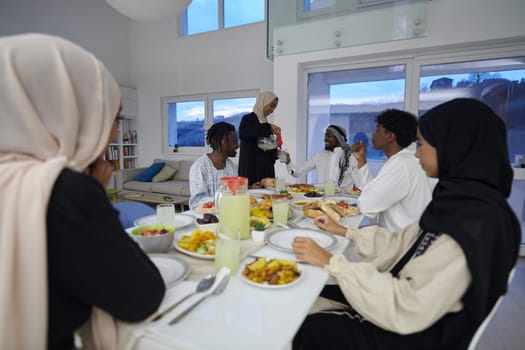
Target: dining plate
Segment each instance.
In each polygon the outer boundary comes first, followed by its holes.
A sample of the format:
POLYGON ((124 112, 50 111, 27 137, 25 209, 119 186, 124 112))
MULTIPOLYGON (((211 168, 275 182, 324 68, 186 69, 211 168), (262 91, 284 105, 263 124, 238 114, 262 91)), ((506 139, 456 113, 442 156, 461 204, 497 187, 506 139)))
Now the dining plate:
POLYGON ((357 191, 355 191, 355 190, 351 188, 347 188, 344 192, 346 195, 351 196, 356 198, 360 196, 361 192, 357 191))
POLYGON ((323 232, 309 229, 299 228, 292 229, 287 229, 267 234, 265 240, 268 245, 279 250, 293 253, 292 243, 295 237, 307 237, 312 239, 321 247, 327 250, 329 250, 336 246, 338 240, 333 236, 323 232))
MULTIPOLYGON (((179 230, 188 226, 194 223, 195 219, 194 217, 189 215, 183 214, 175 214, 175 231, 179 230)), ((156 225, 156 215, 149 215, 142 217, 138 218, 133 221, 134 226, 141 226, 156 225)))
POLYGON ((333 201, 337 203, 342 201, 348 204, 349 205, 354 205, 358 202, 357 201, 356 197, 351 196, 339 195, 335 195, 331 196, 325 196, 324 195, 323 200, 329 200, 333 201))
POLYGON ((248 195, 256 197, 259 197, 264 194, 268 195, 275 194, 275 191, 270 189, 265 189, 262 188, 258 189, 248 189, 247 191, 248 195))
POLYGON ((267 282, 263 283, 257 283, 252 281, 242 274, 243 269, 239 269, 238 276, 240 280, 250 285, 261 288, 268 289, 280 289, 287 288, 296 284, 303 278, 304 271, 300 269, 297 269, 300 273, 299 277, 293 281, 289 283, 285 284, 277 285, 268 284, 267 282))
POLYGON ((191 232, 186 233, 181 235, 173 241, 173 247, 178 251, 182 253, 198 259, 207 260, 213 260, 215 259, 215 255, 197 253, 183 248, 178 245, 179 240, 183 238, 182 237, 186 235, 187 236, 191 235, 191 232))
POLYGON ((188 276, 191 270, 190 265, 184 260, 171 254, 148 254, 153 263, 155 264, 159 271, 165 283, 166 288, 170 288, 188 276))

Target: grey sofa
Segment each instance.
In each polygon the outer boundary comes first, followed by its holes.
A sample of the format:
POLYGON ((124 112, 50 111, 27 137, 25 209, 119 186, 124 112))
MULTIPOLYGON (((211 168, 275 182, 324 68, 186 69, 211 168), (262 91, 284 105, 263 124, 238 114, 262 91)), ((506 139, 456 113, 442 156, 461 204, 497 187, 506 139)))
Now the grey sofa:
POLYGON ((127 169, 121 170, 119 175, 117 178, 117 188, 121 190, 146 193, 153 193, 180 196, 190 198, 189 175, 189 170, 194 160, 177 160, 155 159, 153 163, 164 162, 177 170, 173 178, 170 180, 163 182, 145 182, 133 180, 133 178, 146 169, 146 167, 141 168, 127 169))

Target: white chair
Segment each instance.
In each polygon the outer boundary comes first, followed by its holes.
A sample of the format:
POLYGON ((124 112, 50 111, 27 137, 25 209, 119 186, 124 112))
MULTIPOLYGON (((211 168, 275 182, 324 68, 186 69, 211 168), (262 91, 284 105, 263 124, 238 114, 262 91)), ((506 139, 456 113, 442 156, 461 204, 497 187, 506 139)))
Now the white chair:
MULTIPOLYGON (((504 295, 501 295, 497 301, 494 305, 492 309, 478 328, 475 333, 469 345, 468 350, 475 350, 476 347, 482 335, 493 317, 501 304, 503 300, 504 295)), ((509 274, 508 283, 509 287, 514 276, 515 268, 513 268, 509 274)))

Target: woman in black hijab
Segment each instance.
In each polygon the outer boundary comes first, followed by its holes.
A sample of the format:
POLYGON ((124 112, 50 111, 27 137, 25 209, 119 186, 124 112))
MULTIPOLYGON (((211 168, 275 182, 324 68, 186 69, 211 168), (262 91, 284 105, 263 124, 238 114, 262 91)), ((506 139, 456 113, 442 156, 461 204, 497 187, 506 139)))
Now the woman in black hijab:
POLYGON ((390 233, 376 226, 370 226, 362 229, 344 228, 324 216, 316 218, 314 222, 318 227, 349 238, 363 259, 360 263, 350 262, 340 254, 332 255, 307 238, 295 238, 293 245, 297 258, 322 267, 338 280, 339 287, 329 295, 331 308, 309 315, 294 338, 293 349, 466 349, 478 327, 501 295, 505 294, 509 274, 518 259, 521 231, 518 220, 506 201, 511 189, 512 171, 509 164, 505 124, 489 107, 474 99, 456 99, 433 108, 420 118, 418 134, 419 147, 416 154, 427 175, 439 179, 434 191, 432 200, 422 215, 420 221, 397 233, 390 233))

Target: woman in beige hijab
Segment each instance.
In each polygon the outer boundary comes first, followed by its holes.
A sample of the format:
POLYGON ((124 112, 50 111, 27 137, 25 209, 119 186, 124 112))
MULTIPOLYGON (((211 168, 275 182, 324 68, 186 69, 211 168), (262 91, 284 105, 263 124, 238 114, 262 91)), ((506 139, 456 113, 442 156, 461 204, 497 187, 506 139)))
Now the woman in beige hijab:
POLYGON ((258 138, 263 137, 268 137, 273 134, 278 136, 281 132, 281 128, 274 124, 268 122, 267 117, 274 111, 278 104, 278 97, 269 91, 264 91, 257 97, 256 102, 251 113, 244 115, 239 126, 239 137, 241 141, 240 145, 239 164, 238 170, 239 176, 247 177, 250 186, 259 183, 262 178, 275 178, 274 164, 277 156, 277 149, 265 151, 258 148, 257 143, 258 138))
POLYGON ((0 349, 72 349, 73 332, 90 318, 94 306, 125 322, 142 320, 157 310, 166 290, 157 269, 123 229, 104 191, 111 175, 111 166, 100 158, 117 131, 116 118, 120 108, 119 87, 104 66, 91 54, 71 43, 56 37, 32 34, 0 38, 0 189, 0 304, 0 349))

